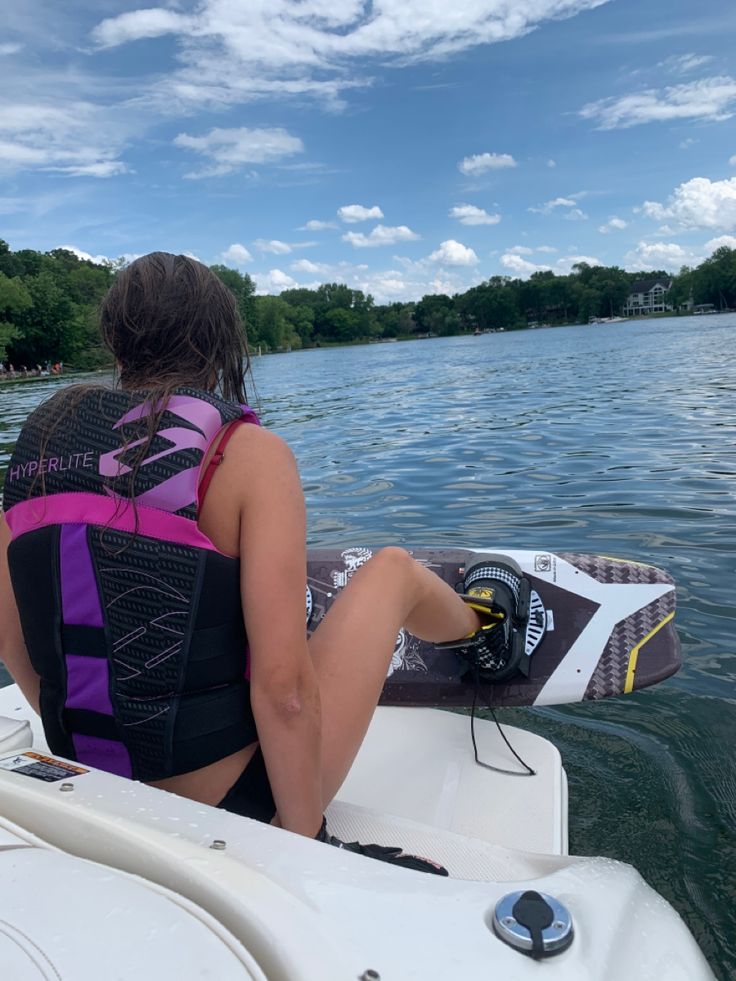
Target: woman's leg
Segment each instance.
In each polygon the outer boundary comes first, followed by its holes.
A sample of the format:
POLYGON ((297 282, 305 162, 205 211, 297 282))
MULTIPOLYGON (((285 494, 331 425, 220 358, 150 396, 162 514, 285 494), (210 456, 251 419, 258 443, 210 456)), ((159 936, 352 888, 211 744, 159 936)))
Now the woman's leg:
POLYGON ((399 548, 385 548, 357 570, 311 637, 309 644, 319 683, 322 711, 322 747, 323 793, 325 806, 332 800, 346 776, 362 742, 378 701, 399 630, 403 626, 420 638, 437 642, 462 637, 479 628, 479 618, 446 583, 399 548))

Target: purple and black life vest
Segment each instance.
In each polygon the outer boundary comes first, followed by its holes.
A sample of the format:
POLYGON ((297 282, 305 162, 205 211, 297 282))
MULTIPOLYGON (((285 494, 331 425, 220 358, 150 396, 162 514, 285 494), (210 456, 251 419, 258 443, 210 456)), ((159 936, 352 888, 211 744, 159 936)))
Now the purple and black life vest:
POLYGON ((13 538, 8 551, 11 577, 30 659, 41 680, 41 713, 47 739, 52 752, 108 771, 149 782, 201 768, 243 748, 257 738, 247 677, 247 645, 240 594, 239 560, 219 552, 197 526, 197 496, 201 462, 222 427, 236 420, 259 423, 253 411, 198 390, 181 388, 170 398, 130 493, 130 462, 147 435, 146 419, 152 409, 143 394, 97 389, 56 395, 56 409, 44 403, 29 418, 18 439, 4 482, 4 507, 13 538), (65 408, 60 425, 57 398, 65 408))

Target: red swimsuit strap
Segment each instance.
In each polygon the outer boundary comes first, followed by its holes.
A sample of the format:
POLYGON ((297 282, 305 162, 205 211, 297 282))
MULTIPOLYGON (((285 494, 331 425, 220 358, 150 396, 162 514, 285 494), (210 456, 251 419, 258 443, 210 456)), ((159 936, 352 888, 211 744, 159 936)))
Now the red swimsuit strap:
POLYGON ((246 423, 250 420, 239 418, 228 424, 222 431, 216 444, 215 451, 209 461, 206 469, 198 488, 198 511, 201 510, 208 488, 217 467, 221 463, 224 456, 225 447, 238 426, 246 423))

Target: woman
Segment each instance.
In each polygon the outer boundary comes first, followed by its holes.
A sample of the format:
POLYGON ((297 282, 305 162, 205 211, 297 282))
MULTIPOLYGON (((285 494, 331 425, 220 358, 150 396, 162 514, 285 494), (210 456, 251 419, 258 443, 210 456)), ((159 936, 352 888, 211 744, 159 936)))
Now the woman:
MULTIPOLYGON (((187 257, 153 252, 120 272, 101 307, 101 331, 119 369, 118 390, 83 387, 63 390, 29 417, 5 478, 5 516, 0 522, 0 656, 32 706, 41 712, 49 745, 59 754, 143 780, 170 791, 331 842, 322 815, 348 773, 375 710, 399 628, 436 643, 457 638, 484 645, 498 621, 487 602, 468 603, 400 548, 384 548, 357 571, 308 641, 305 634, 306 526, 304 501, 294 457, 282 438, 262 428, 244 402, 245 336, 232 295, 208 268, 187 257)), ((367 845, 374 856, 434 872, 433 864, 367 845)))

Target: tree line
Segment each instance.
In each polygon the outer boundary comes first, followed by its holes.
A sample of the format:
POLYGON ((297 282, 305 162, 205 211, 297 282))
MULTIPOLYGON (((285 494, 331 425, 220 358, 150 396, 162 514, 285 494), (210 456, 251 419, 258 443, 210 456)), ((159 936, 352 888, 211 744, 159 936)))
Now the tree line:
MULTIPOLYGON (((620 268, 577 264, 567 276, 539 270, 526 280, 499 275, 456 295, 430 294, 417 301, 376 305, 372 296, 340 283, 323 284, 316 289, 297 288, 284 291, 279 296, 257 295, 253 277, 223 265, 210 267, 233 292, 247 328, 251 350, 269 351, 427 335, 450 335, 490 329, 515 330, 534 322, 557 325, 588 322, 592 318, 604 318, 619 314, 635 280, 657 278, 674 281, 666 301, 677 310, 691 300, 696 304, 713 304, 717 309, 736 308, 736 250, 723 247, 695 268, 684 267, 676 277, 666 272, 630 273, 620 268)), ((0 240, 0 361, 33 368, 52 360, 83 371, 109 365, 111 359, 100 343, 97 328, 97 309, 123 260, 100 265, 61 248, 44 253, 26 249, 13 252, 5 241, 0 240)))

